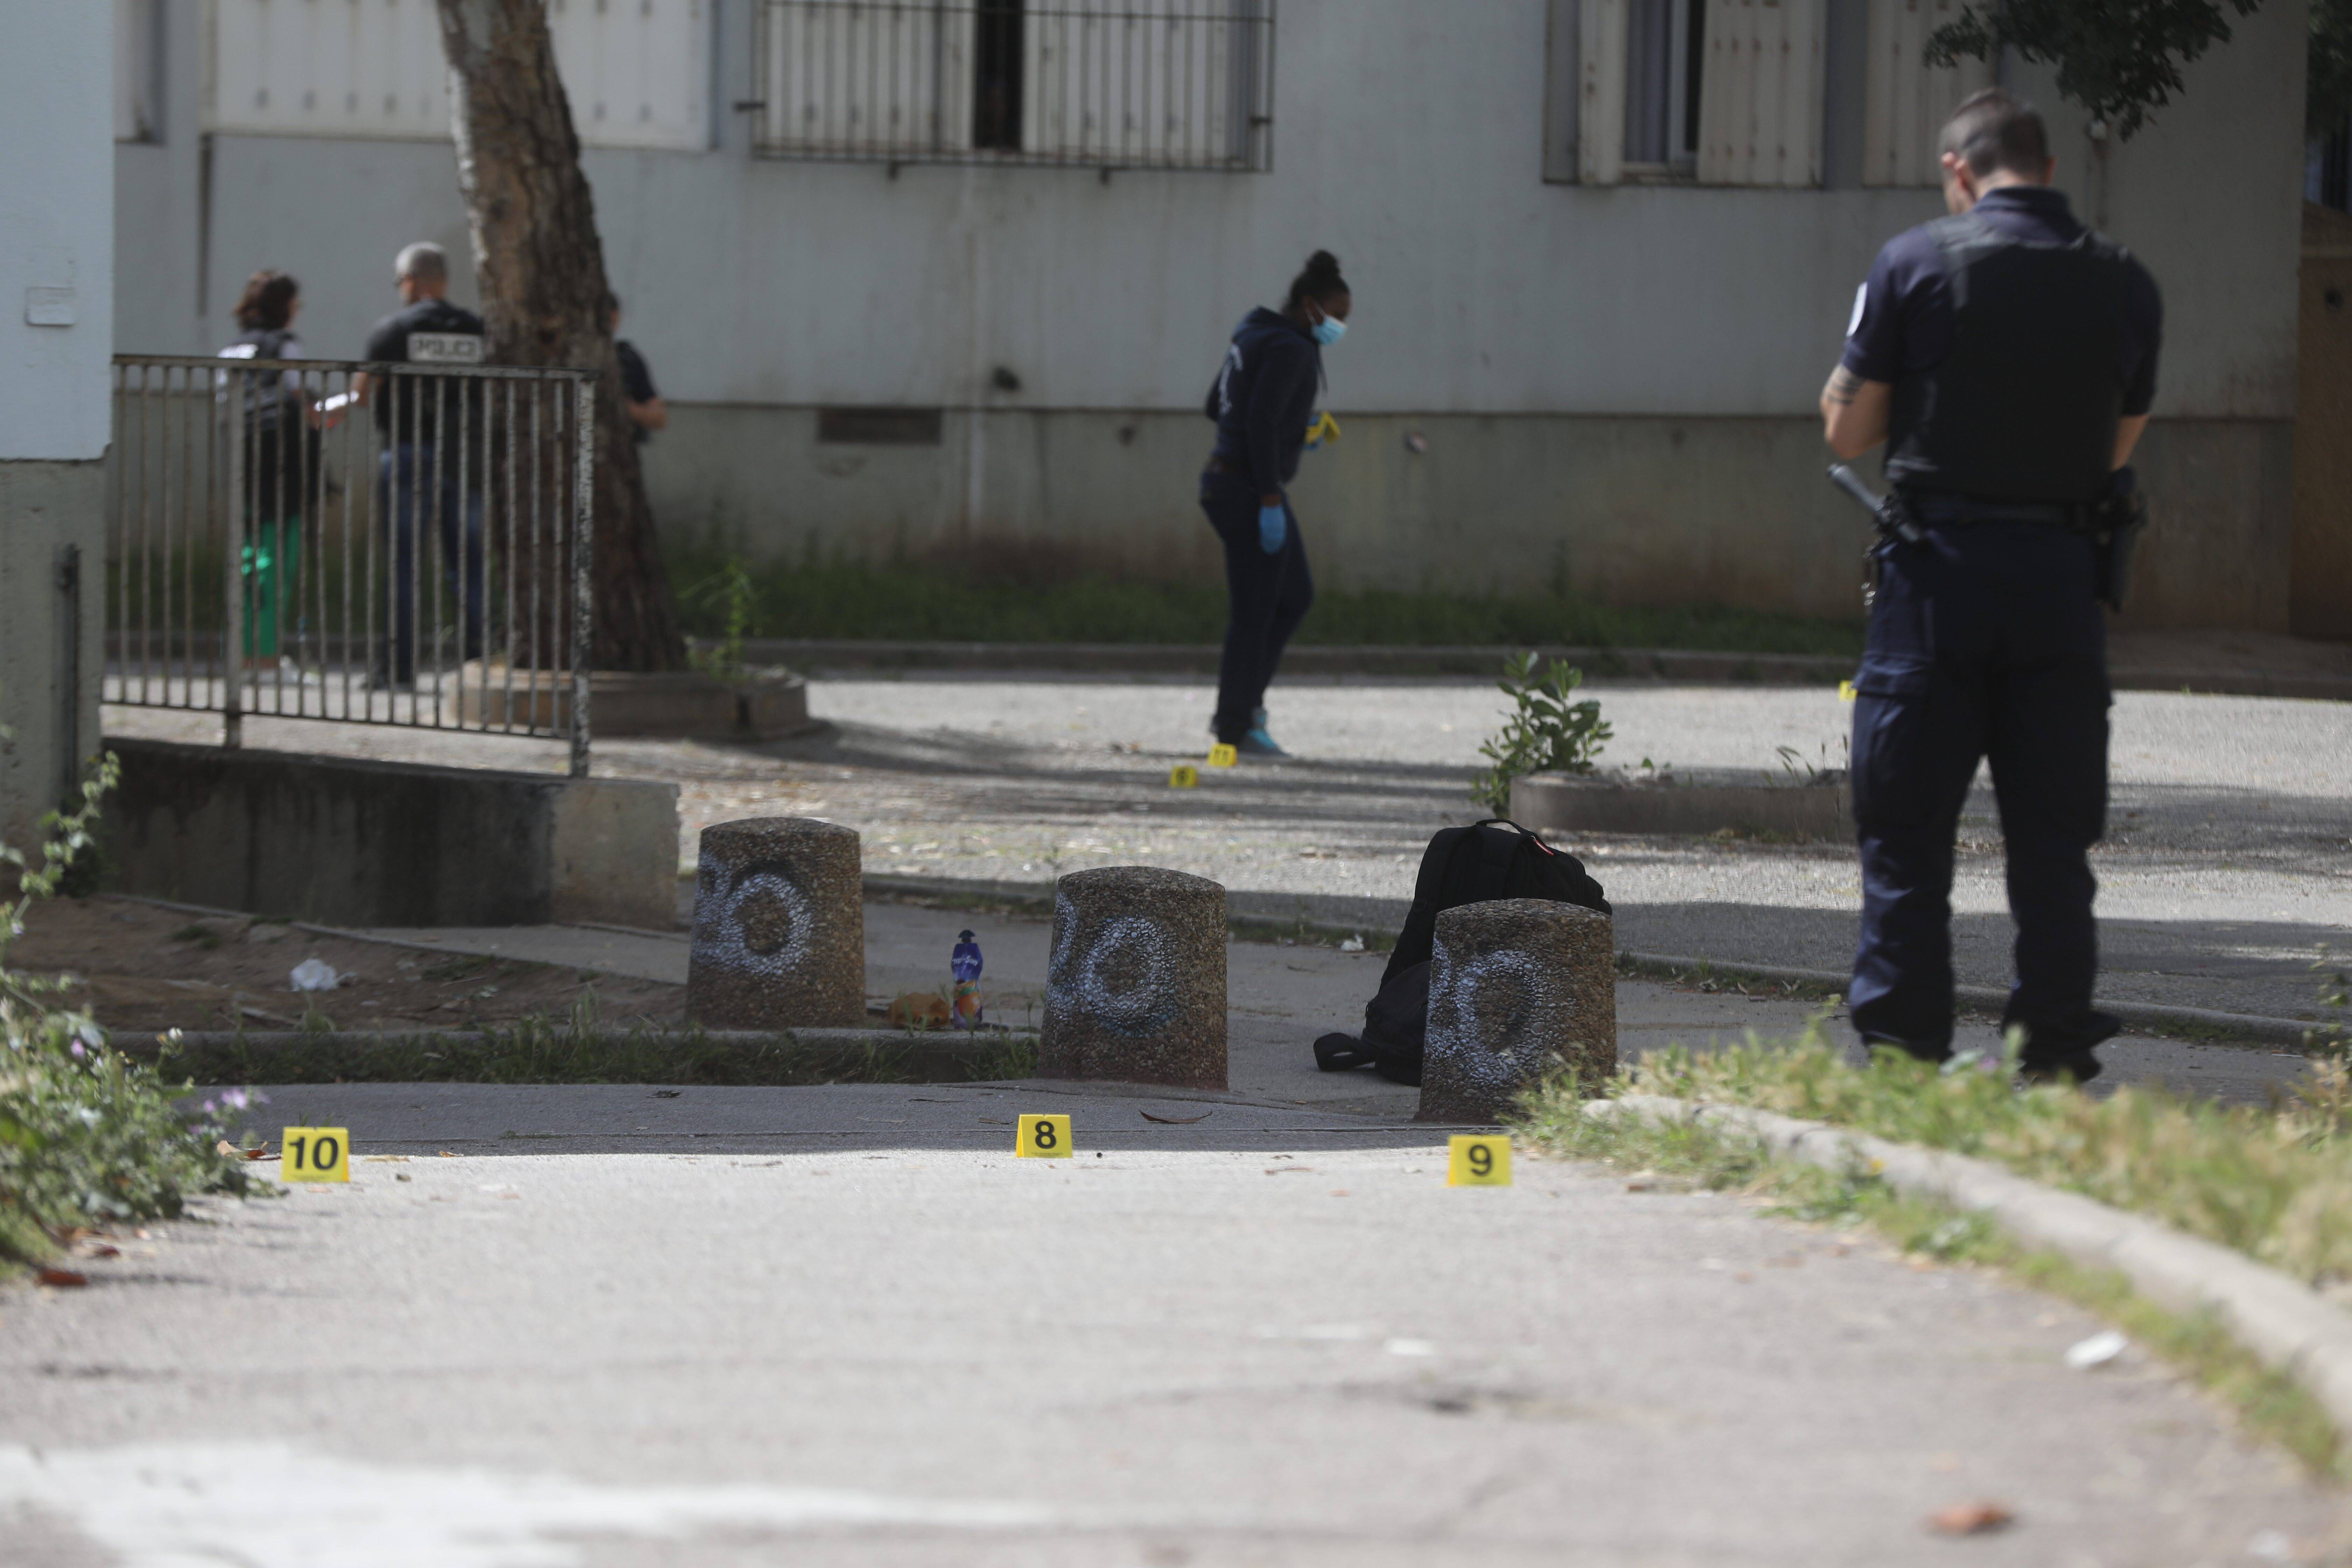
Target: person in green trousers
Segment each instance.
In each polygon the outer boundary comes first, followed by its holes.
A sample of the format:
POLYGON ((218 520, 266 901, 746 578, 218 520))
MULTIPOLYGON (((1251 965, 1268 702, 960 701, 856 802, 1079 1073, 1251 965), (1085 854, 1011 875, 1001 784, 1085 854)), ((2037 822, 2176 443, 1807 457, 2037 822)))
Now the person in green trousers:
MULTIPOLYGON (((277 666, 283 637, 293 628, 301 555, 303 496, 316 486, 316 455, 307 439, 307 398, 299 371, 230 376, 229 395, 244 404, 245 513, 240 574, 244 587, 243 650, 247 665, 277 666)), ((305 352, 291 325, 301 306, 298 281, 288 274, 265 268, 249 279, 235 312, 242 331, 219 357, 262 361, 300 359, 305 352)))

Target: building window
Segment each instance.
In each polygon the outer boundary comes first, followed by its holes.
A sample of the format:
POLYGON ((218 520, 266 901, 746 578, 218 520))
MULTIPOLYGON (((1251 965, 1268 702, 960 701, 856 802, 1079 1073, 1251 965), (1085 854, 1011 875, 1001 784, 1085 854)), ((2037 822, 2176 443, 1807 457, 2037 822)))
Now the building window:
POLYGON ((1824 0, 1553 0, 1549 62, 1553 82, 1547 116, 1546 178, 1603 184, 1670 181, 1738 186, 1796 187, 1818 185, 1822 179, 1824 0), (1563 89, 1563 80, 1574 83, 1573 101, 1563 89))
POLYGON ((2342 124, 2307 143, 2305 190, 2305 200, 2339 211, 2352 211, 2352 123, 2342 124))
POLYGON ((1694 174, 1699 139, 1700 96, 1697 90, 1703 55, 1705 0, 1627 0, 1627 72, 1623 163, 1628 170, 1660 174, 1694 174))
POLYGON ((979 0, 975 16, 973 148, 982 150, 1015 153, 1022 151, 1023 47, 1024 13, 1022 0, 979 0))
MULTIPOLYGON (((207 130, 236 133, 446 141, 451 134, 446 68, 434 0, 213 0, 205 124, 207 130)), ((581 141, 594 146, 698 151, 710 145, 709 87, 713 0, 548 0, 548 16, 559 68, 581 141)))
POLYGON ((114 0, 114 139, 123 142, 157 142, 163 139, 162 98, 162 31, 163 20, 161 0, 114 0))
POLYGON ((1961 0, 1868 0, 1863 184, 1869 186, 1935 186, 1942 183, 1938 157, 1941 128, 1967 95, 1994 84, 1994 67, 1990 60, 1966 58, 1956 68, 1931 68, 1924 63, 1925 44, 1937 29, 1958 17, 1961 0))
POLYGON ((1274 0, 754 0, 754 151, 778 158, 870 160, 894 163, 964 162, 1259 172, 1271 168, 1274 0))

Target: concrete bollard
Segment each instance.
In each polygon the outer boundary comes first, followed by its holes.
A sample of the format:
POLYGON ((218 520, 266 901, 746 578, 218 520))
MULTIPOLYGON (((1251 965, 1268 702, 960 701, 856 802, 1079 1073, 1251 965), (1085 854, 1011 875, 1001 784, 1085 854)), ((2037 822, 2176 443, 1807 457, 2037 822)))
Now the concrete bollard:
POLYGON ((1595 1084, 1616 1069, 1613 926, 1610 916, 1577 906, 1542 900, 1505 900, 1459 906, 1437 916, 1419 1121, 1485 1123, 1496 1120, 1518 1094, 1559 1064, 1571 1066, 1595 1084))
POLYGON ((765 817, 710 825, 700 835, 687 1004, 688 1020, 714 1027, 755 1029, 861 1026, 866 1016, 860 844, 854 829, 813 819, 765 817))
POLYGON ((1038 1068, 1040 1077, 1114 1080, 1223 1089, 1227 1086, 1227 995, 1225 892, 1213 881, 1161 868, 1122 866, 1073 873, 1058 879, 1038 1068))

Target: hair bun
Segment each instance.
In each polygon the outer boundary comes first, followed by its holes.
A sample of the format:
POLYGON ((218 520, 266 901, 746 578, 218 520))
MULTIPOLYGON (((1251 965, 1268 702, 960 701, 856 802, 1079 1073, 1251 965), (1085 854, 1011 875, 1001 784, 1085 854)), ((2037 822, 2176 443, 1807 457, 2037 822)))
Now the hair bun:
POLYGON ((1317 277, 1339 277, 1340 270, 1339 261, 1334 254, 1327 250, 1318 249, 1310 255, 1306 264, 1306 270, 1309 275, 1317 277))

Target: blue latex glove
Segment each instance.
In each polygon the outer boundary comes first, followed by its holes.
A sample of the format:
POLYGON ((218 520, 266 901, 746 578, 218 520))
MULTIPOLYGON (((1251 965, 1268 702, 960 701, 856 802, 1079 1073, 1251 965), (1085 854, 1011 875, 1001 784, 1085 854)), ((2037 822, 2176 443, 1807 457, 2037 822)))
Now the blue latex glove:
POLYGON ((1258 521, 1260 541, 1263 551, 1269 554, 1279 553, 1283 549, 1286 539, 1287 526, 1286 508, 1280 504, 1260 507, 1258 521))

